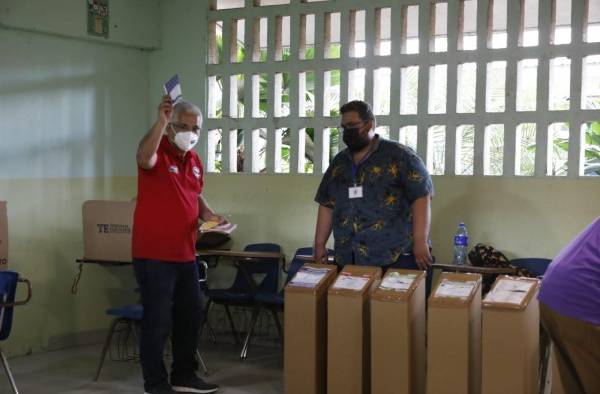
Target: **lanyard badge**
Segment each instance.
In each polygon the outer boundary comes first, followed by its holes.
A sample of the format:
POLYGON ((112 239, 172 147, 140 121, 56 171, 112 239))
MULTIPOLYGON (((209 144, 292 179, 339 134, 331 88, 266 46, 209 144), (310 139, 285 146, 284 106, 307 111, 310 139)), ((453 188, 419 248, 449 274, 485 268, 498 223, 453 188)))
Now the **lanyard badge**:
POLYGON ((356 164, 352 163, 352 177, 354 185, 353 187, 349 187, 348 189, 348 193, 349 199, 355 199, 362 198, 363 196, 363 190, 362 185, 360 186, 357 185, 356 180, 358 170, 358 166, 356 164))

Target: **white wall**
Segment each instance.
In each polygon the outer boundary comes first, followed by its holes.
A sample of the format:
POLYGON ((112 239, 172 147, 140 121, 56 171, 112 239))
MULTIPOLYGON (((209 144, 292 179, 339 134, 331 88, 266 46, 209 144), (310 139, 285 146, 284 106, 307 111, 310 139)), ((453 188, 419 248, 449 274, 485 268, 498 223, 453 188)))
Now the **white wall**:
MULTIPOLYGON (((104 312, 107 307, 136 301, 135 282, 130 268, 86 267, 77 296, 69 293, 76 267, 75 259, 82 256, 81 204, 88 199, 128 200, 135 195, 136 178, 135 151, 139 140, 149 126, 148 102, 149 70, 149 52, 142 48, 159 46, 159 4, 157 0, 111 0, 111 34, 108 40, 86 37, 85 1, 0 0, 0 200, 8 200, 10 254, 9 267, 31 280, 33 287, 33 298, 27 306, 16 308, 12 337, 1 345, 11 356, 103 339, 110 320, 104 312)), ((4 380, 0 379, 0 392, 4 392, 4 380)))

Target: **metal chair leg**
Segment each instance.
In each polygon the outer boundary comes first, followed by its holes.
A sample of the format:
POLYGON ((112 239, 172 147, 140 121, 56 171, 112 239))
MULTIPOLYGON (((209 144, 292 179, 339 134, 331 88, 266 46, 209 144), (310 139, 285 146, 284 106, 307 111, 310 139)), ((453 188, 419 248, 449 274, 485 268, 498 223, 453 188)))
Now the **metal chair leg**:
POLYGON ((229 322, 235 342, 236 345, 240 345, 240 341, 239 336, 234 323, 230 310, 229 306, 226 304, 224 305, 229 322))
POLYGON ((208 315, 210 311, 212 304, 212 300, 209 300, 207 304, 206 309, 199 333, 199 338, 202 338, 202 336, 204 329, 205 325, 208 329, 208 333, 214 345, 217 341, 216 335, 213 328, 208 319, 208 315))
POLYGON ((16 388, 16 383, 13 376, 11 371, 6 357, 0 348, 0 357, 5 371, 11 385, 14 394, 18 394, 19 393, 17 387, 16 388))
POLYGON ((206 364, 201 354, 198 349, 196 349, 196 353, 198 360, 199 363, 206 376, 210 375, 206 364))
POLYGON ((240 356, 241 359, 246 359, 248 350, 250 343, 255 327, 257 323, 261 308, 257 305, 253 310, 252 316, 250 324, 244 343, 240 356))
POLYGON ((98 367, 94 381, 98 381, 101 372, 105 359, 107 353, 110 347, 113 335, 115 331, 116 326, 125 319, 120 318, 116 318, 111 324, 103 349, 98 367))
POLYGON ((210 336, 213 343, 214 344, 216 344, 217 340, 217 338, 214 330, 211 324, 207 320, 206 324, 209 332, 209 336, 210 336))
POLYGON ((140 336, 138 331, 139 329, 139 323, 137 322, 132 322, 132 334, 134 343, 133 350, 133 354, 134 360, 137 360, 139 355, 140 336))
POLYGON ((274 309, 270 309, 270 311, 272 315, 275 322, 279 337, 280 340, 283 344, 283 330, 276 310, 274 309))

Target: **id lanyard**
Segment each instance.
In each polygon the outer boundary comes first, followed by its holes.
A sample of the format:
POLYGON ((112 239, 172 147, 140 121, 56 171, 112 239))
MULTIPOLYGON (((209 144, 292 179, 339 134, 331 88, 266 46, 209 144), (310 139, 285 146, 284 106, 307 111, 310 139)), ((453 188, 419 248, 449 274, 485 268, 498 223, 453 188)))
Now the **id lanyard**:
POLYGON ((353 199, 362 198, 363 196, 363 190, 362 185, 358 186, 357 183, 357 173, 361 163, 358 164, 358 165, 353 162, 352 163, 352 178, 353 186, 349 187, 348 192, 349 199, 353 199))
POLYGON ((358 165, 354 163, 354 161, 353 160, 351 169, 352 173, 352 178, 353 186, 356 187, 357 187, 357 178, 358 170, 360 166, 360 162, 358 165))

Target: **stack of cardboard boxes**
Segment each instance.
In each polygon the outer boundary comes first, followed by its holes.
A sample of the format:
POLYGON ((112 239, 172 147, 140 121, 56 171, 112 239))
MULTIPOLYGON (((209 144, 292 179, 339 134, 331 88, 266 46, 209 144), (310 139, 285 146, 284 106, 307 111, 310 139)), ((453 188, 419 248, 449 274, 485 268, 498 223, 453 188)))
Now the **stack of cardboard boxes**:
POLYGON ((326 363, 327 311, 327 290, 337 275, 337 267, 330 265, 305 264, 298 272, 285 289, 284 340, 284 390, 286 394, 326 394, 326 363))
POLYGON ((336 266, 309 264, 299 271, 297 279, 292 280, 286 289, 284 377, 285 394, 425 394, 452 394, 537 393, 539 357, 539 311, 537 302, 538 280, 500 276, 482 304, 482 277, 477 274, 444 273, 427 301, 425 295, 425 272, 408 270, 389 270, 381 280, 381 269, 373 267, 347 266, 336 276, 336 266))
POLYGON ((475 274, 443 273, 438 284, 429 299, 428 322, 427 369, 427 394, 433 394, 477 394, 481 392, 481 275, 475 274))
POLYGON ((371 298, 371 392, 379 394, 423 394, 425 390, 425 376, 426 366, 425 353, 426 349, 425 282, 425 273, 420 271, 400 270, 389 270, 371 298))
POLYGON ((369 309, 369 302, 370 296, 377 284, 377 280, 381 278, 381 269, 374 267, 346 266, 340 273, 338 277, 328 292, 327 379, 327 394, 359 394, 368 393, 370 389, 370 341, 369 328, 370 324, 369 309))
POLYGON ((482 394, 501 394, 505 393, 518 394, 538 393, 538 387, 540 352, 539 345, 539 307, 537 298, 538 286, 538 280, 530 278, 518 278, 503 276, 497 279, 492 288, 483 301, 482 346, 482 355, 483 371, 482 394))

